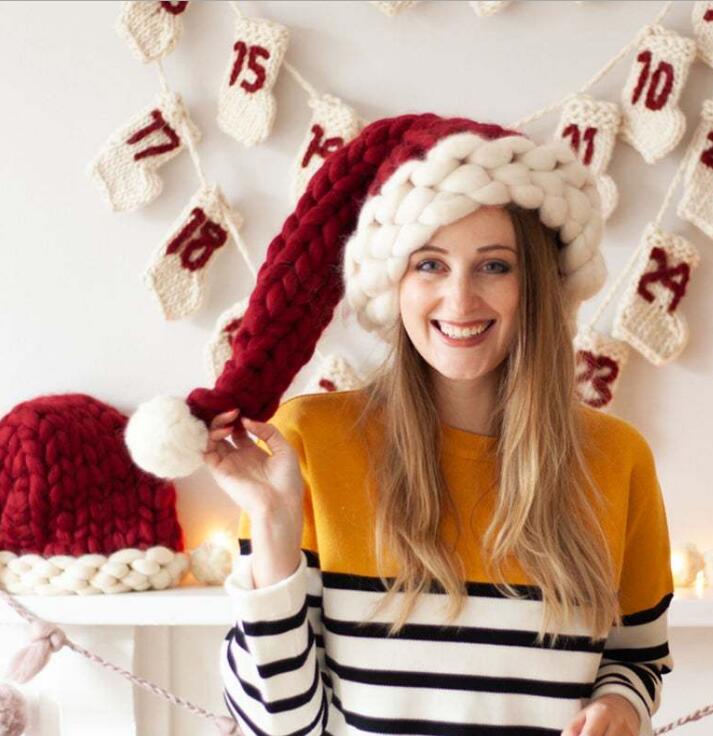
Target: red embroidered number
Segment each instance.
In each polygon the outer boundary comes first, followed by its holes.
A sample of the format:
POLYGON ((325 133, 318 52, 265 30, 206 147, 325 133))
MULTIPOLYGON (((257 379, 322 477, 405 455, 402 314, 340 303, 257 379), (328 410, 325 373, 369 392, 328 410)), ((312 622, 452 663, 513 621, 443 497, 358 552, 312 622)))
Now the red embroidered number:
POLYGON ((650 303, 656 299, 647 287, 649 283, 660 282, 673 293, 674 297, 668 307, 667 312, 673 312, 681 299, 685 294, 686 286, 690 276, 690 268, 688 263, 682 262, 674 267, 669 267, 666 251, 659 247, 655 247, 651 250, 649 261, 654 260, 657 266, 656 270, 644 273, 638 283, 637 293, 650 303))
POLYGON ((227 239, 227 232, 218 224, 208 219, 204 211, 197 207, 192 210, 190 220, 169 244, 166 251, 167 256, 180 250, 181 265, 188 270, 193 271, 200 269, 207 263, 213 252, 223 245, 227 239))
POLYGON ((150 146, 145 149, 134 154, 134 160, 139 160, 143 158, 159 155, 162 153, 173 150, 180 145, 180 140, 178 136, 171 126, 165 121, 160 110, 156 109, 151 112, 153 122, 131 135, 126 142, 131 145, 133 145, 152 133, 159 130, 169 139, 166 143, 150 146))
POLYGON ((590 351, 581 350, 577 352, 577 362, 585 363, 585 371, 576 377, 576 384, 591 383, 592 388, 597 392, 598 398, 586 402, 591 406, 597 408, 607 404, 612 400, 612 394, 608 384, 615 380, 619 372, 619 366, 615 361, 606 356, 597 356, 590 351), (602 369, 609 371, 605 373, 597 372, 602 369))
POLYGON ((644 88, 648 84, 645 100, 646 107, 652 110, 659 110, 665 105, 673 88, 674 78, 674 68, 669 62, 661 61, 652 75, 649 77, 652 55, 651 50, 644 50, 637 56, 637 60, 644 63, 632 96, 632 104, 636 104, 641 96, 644 88), (663 83, 661 87, 660 83, 663 77, 663 83))
POLYGON ((266 75, 265 68, 258 63, 257 58, 259 56, 265 59, 270 59, 270 52, 266 48, 259 46, 251 46, 248 48, 244 41, 240 41, 235 42, 234 49, 237 53, 231 72, 229 86, 234 85, 242 70, 246 56, 248 56, 248 67, 255 74, 255 78, 253 82, 241 81, 240 86, 248 92, 256 92, 264 86, 266 75))
MULTIPOLYGON (((710 168, 713 168, 713 146, 703 151, 700 159, 702 163, 710 168)), ((707 134, 707 140, 713 143, 713 130, 707 134)))
POLYGON ((321 140, 324 135, 324 129, 316 123, 311 129, 313 136, 310 142, 301 164, 302 168, 306 168, 312 158, 315 154, 319 155, 323 158, 343 146, 344 142, 341 137, 335 137, 329 138, 323 141, 321 140))
POLYGON ((170 0, 161 0, 160 7, 167 12, 173 15, 178 15, 184 12, 188 5, 188 0, 180 0, 173 2, 170 0))
POLYGON ((584 165, 589 165, 592 159, 594 150, 594 139, 598 130, 596 127, 587 127, 582 135, 578 124, 571 124, 563 130, 562 137, 564 138, 571 137, 571 146, 575 152, 579 155, 581 140, 584 139, 586 146, 584 154, 581 160, 584 165))

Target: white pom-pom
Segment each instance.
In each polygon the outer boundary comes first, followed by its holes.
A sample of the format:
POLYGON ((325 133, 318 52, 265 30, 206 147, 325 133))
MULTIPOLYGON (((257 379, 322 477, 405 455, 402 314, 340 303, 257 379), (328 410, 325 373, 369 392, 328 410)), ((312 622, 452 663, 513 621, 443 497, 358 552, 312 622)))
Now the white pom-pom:
POLYGON ((21 692, 10 684, 2 683, 0 686, 0 736, 21 736, 27 727, 27 706, 24 697, 21 692))
POLYGON ((144 470, 162 478, 175 478, 189 476, 203 464, 203 456, 208 440, 208 429, 204 423, 192 414, 186 402, 181 398, 169 396, 158 396, 140 405, 129 419, 124 434, 125 441, 134 462, 144 470))
POLYGON ((230 572, 232 565, 232 551, 225 546, 208 541, 203 543, 191 552, 191 571, 197 580, 207 585, 222 585, 230 572))

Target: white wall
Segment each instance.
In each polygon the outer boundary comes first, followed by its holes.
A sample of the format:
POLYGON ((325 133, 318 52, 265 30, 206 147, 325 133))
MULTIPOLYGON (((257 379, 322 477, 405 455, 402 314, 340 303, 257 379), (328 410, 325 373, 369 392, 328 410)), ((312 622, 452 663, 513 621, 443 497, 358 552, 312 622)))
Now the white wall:
MULTIPOLYGON (((207 384, 202 351, 218 313, 252 290, 251 277, 235 248, 222 252, 211 273, 210 294, 200 313, 179 322, 165 322, 151 293, 138 281, 148 259, 199 184, 186 152, 163 167, 164 192, 139 212, 113 214, 86 175, 86 166, 111 132, 153 99, 159 87, 156 69, 136 62, 113 28, 120 2, 7 2, 0 4, 1 196, 0 336, 2 340, 0 416, 19 402, 46 393, 85 392, 130 413, 138 403, 162 392, 184 396, 194 387, 207 384)), ((280 21, 292 30, 287 59, 320 91, 339 95, 367 120, 407 112, 429 111, 509 124, 581 87, 661 8, 661 2, 519 2, 495 17, 479 19, 465 1, 429 0, 392 19, 363 1, 341 2, 245 2, 243 11, 280 21)), ((713 393, 711 389, 713 312, 707 284, 712 280, 710 242, 693 226, 676 218, 673 206, 663 224, 697 244, 703 258, 691 281, 683 310, 691 327, 691 340, 681 359, 657 369, 633 351, 612 412, 638 425, 652 446, 668 509, 672 540, 713 547, 712 457, 713 393)), ((172 87, 182 94, 205 138, 198 147, 208 179, 215 179, 246 220, 242 232, 257 266, 288 213, 289 169, 311 115, 304 92, 284 70, 276 84, 278 115, 270 138, 258 147, 245 148, 220 131, 215 120, 218 85, 229 58, 234 15, 226 2, 194 3, 187 14, 184 38, 164 63, 172 87)), ((620 205, 609 222, 603 252, 613 280, 627 260, 645 224, 655 216, 686 143, 653 167, 620 141, 609 171, 620 186, 620 205)), ((197 545, 207 533, 237 519, 237 510, 202 470, 179 483, 179 512, 189 547, 197 545)), ((318 345, 323 353, 339 351, 359 367, 369 366, 383 354, 378 341, 336 317, 318 345)), ((693 678, 693 640, 676 640, 679 670, 667 678, 670 696, 662 708, 662 718, 681 714, 683 705, 697 706, 695 683, 713 682, 713 672, 693 678)), ((691 136, 703 99, 713 87, 713 70, 696 62, 682 100, 691 136)), ((632 60, 626 58, 592 92, 616 101, 632 60)), ((675 2, 666 25, 690 36, 691 2, 675 2)), ((527 129, 534 137, 547 137, 558 120, 555 112, 527 129)), ((317 357, 299 373, 285 398, 302 391, 317 357)), ((609 330, 616 298, 598 326, 609 330)), ((585 319, 597 305, 597 299, 583 306, 580 318, 585 319)), ((708 662, 713 647, 708 630, 708 662)))

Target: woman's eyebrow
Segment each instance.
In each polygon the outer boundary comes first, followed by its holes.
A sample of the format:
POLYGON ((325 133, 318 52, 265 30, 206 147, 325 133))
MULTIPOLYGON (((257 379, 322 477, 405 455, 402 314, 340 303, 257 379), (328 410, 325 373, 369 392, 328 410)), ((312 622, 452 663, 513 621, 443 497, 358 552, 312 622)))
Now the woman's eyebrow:
MULTIPOLYGON (((490 245, 482 246, 476 250, 480 252, 490 251, 500 249, 509 250, 516 254, 516 250, 510 247, 499 244, 494 244, 490 245)), ((432 250, 447 254, 448 251, 435 245, 427 244, 413 251, 414 253, 425 250, 432 250)))

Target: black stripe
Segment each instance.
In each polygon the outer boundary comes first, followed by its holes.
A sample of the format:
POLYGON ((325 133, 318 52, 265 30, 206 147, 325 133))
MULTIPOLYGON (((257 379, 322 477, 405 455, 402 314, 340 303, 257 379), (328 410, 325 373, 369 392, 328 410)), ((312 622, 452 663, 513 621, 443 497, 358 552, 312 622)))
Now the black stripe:
MULTIPOLYGON (((240 556, 245 556, 252 553, 251 538, 238 538, 238 541, 240 556)), ((304 552, 307 559, 307 563, 309 567, 319 568, 319 556, 317 552, 302 548, 301 551, 304 552)))
MULTIPOLYGON (((345 573, 339 573, 321 570, 321 574, 324 588, 369 592, 386 592, 386 587, 380 578, 376 576, 368 576, 345 573)), ((475 597, 489 597, 502 599, 511 598, 505 592, 498 590, 494 584, 482 582, 465 581, 467 595, 475 597)), ((513 584, 512 588, 526 600, 542 600, 542 591, 538 586, 513 584)), ((440 594, 446 594, 440 583, 434 580, 431 584, 431 588, 425 592, 440 594)), ((395 578, 386 577, 385 580, 392 584, 395 578)))
POLYGON ((657 619, 667 610, 669 606, 674 594, 671 592, 664 595, 662 599, 653 607, 622 616, 622 624, 625 626, 630 626, 648 623, 657 619))
POLYGON ((659 645, 647 647, 633 648, 604 649, 603 657, 612 661, 625 663, 632 662, 636 663, 643 662, 649 662, 667 657, 670 653, 668 642, 665 642, 659 645))
MULTIPOLYGON (((234 719, 238 722, 237 715, 246 723, 253 732, 259 736, 271 736, 273 735, 260 729, 256 725, 234 701, 225 688, 223 691, 223 697, 227 707, 234 719)), ((323 689, 322 703, 319 712, 313 721, 303 728, 285 734, 285 736, 303 736, 313 731, 318 721, 322 718, 324 724, 328 715, 328 705, 326 691, 323 689)))
POLYGON ((647 712, 651 715, 648 704, 646 702, 643 696, 629 680, 627 680, 625 676, 619 673, 610 673, 596 680, 594 687, 604 684, 611 683, 621 684, 636 694, 637 697, 641 700, 645 707, 647 712))
POLYGON ((318 687, 323 687, 318 660, 315 664, 313 680, 310 686, 305 692, 277 700, 266 702, 263 698, 262 694, 259 689, 243 679, 237 670, 234 660, 229 651, 228 656, 228 660, 232 671, 245 694, 261 704, 268 713, 279 713, 298 709, 311 701, 318 687))
POLYGON ((412 688, 416 687, 437 690, 458 690, 475 693, 480 692, 493 692, 501 694, 524 694, 536 696, 575 699, 586 697, 591 688, 591 683, 568 683, 511 677, 497 677, 481 675, 454 674, 426 671, 373 670, 341 665, 327 654, 325 658, 325 665, 342 680, 363 683, 368 685, 412 688))
MULTIPOLYGON (((548 648, 555 651, 603 652, 604 640, 597 640, 593 644, 589 637, 576 635, 561 635, 556 647, 550 647, 552 635, 547 633, 542 645, 535 643, 537 632, 522 630, 496 629, 481 627, 446 625, 412 624, 406 623, 398 634, 388 638, 398 640, 409 640, 466 643, 481 643, 494 645, 526 647, 539 649, 548 648)), ((371 622, 364 624, 352 621, 343 621, 324 616, 322 621, 324 630, 337 635, 366 638, 387 638, 388 623, 371 622)))
MULTIPOLYGON (((262 680, 263 679, 287 672, 296 670, 302 667, 308 658, 312 645, 315 640, 315 636, 311 624, 308 623, 308 639, 307 644, 303 652, 293 657, 282 658, 266 664, 256 664, 256 669, 262 680)), ((241 633, 237 631, 234 638, 235 643, 249 655, 247 656, 252 656, 248 647, 241 633)), ((232 670, 237 673, 237 671, 230 647, 228 645, 228 659, 232 670)))
POLYGON ((332 694, 332 703, 341 713, 348 724, 364 731, 381 734, 415 734, 427 736, 560 736, 562 729, 551 729, 528 726, 498 725, 462 723, 412 719, 392 719, 369 717, 345 710, 337 696, 332 694))
POLYGON ((640 666, 645 668, 650 671, 651 674, 657 682, 662 683, 661 669, 660 666, 649 663, 641 663, 640 666))
POLYGON ((270 636, 285 633, 300 628, 306 617, 307 613, 307 602, 305 598, 305 601, 298 612, 290 616, 284 618, 267 621, 242 621, 242 627, 245 635, 254 637, 259 636, 270 636))
MULTIPOLYGON (((386 592, 386 587, 379 576, 368 576, 345 573, 340 573, 320 570, 324 587, 328 588, 370 592, 386 592)), ((467 581, 465 584, 468 596, 490 597, 503 599, 511 597, 491 583, 467 581)), ((511 584, 512 588, 526 600, 542 600, 542 591, 538 585, 511 584)), ((311 550, 302 548, 307 560, 308 566, 319 569, 320 564, 319 554, 311 550)), ((251 538, 239 538, 238 542, 241 556, 252 554, 251 538)), ((446 594, 439 582, 434 580, 431 584, 431 589, 425 592, 446 594)), ((392 585, 395 578, 386 576, 386 581, 392 585)))
MULTIPOLYGON (((623 667, 630 671, 638 677, 652 701, 655 699, 657 684, 658 680, 652 674, 649 669, 629 662, 616 663, 616 666, 623 667)), ((613 674, 619 674, 622 678, 627 676, 620 673, 610 673, 613 674)))

